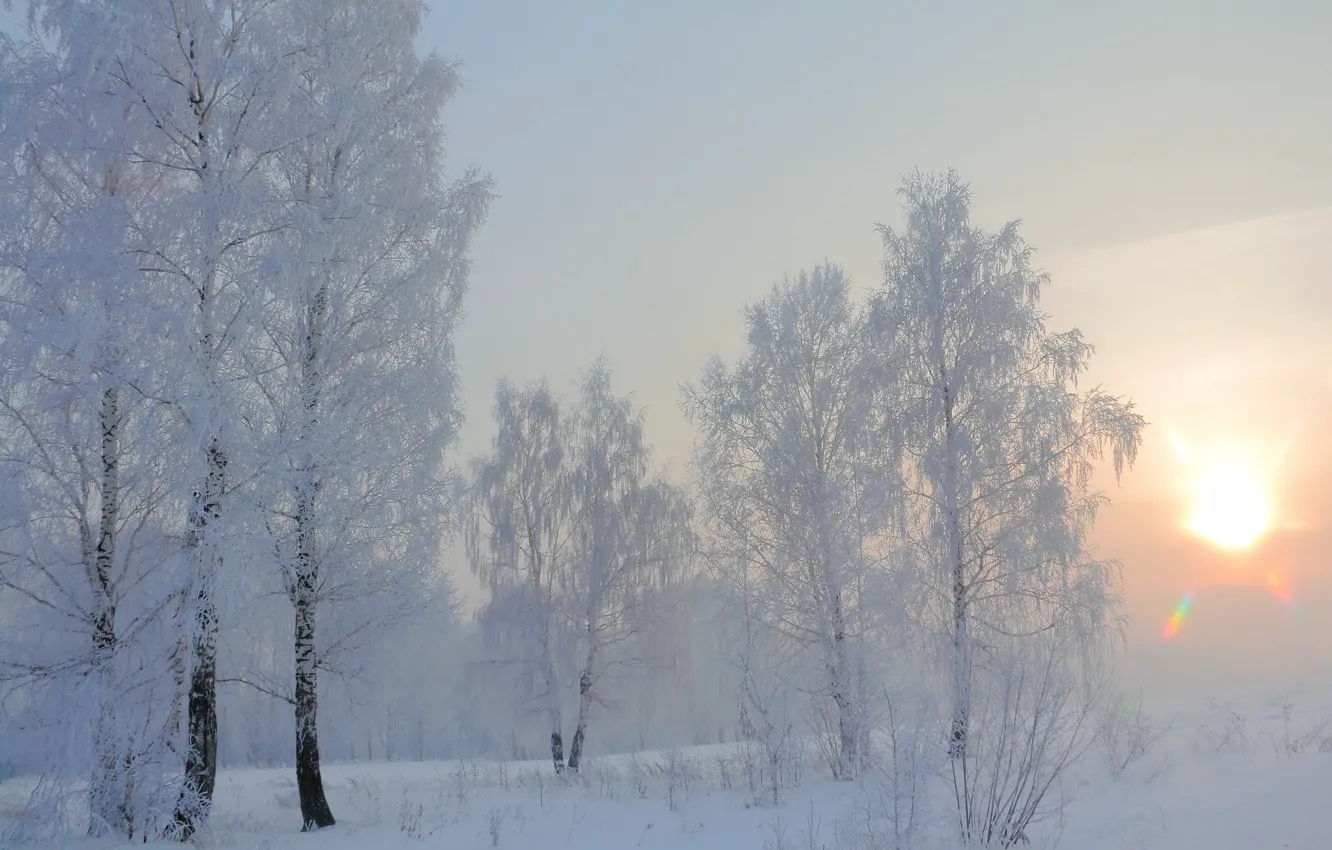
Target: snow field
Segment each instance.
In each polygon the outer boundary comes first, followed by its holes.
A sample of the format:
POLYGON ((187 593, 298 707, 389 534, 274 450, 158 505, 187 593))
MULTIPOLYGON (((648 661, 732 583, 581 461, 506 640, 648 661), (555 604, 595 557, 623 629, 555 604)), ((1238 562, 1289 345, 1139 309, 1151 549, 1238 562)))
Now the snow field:
MULTIPOLYGON (((301 834, 294 775, 291 769, 231 769, 219 775, 212 830, 198 839, 199 846, 243 850, 409 850, 431 848, 536 850, 565 847, 592 850, 695 848, 702 850, 864 850, 894 847, 889 806, 894 794, 882 765, 858 782, 829 781, 811 746, 796 769, 798 784, 785 790, 779 806, 748 790, 742 746, 733 744, 590 758, 578 778, 560 779, 546 762, 450 762, 334 764, 323 769, 327 791, 338 825, 314 834, 301 834)), ((1327 801, 1332 785, 1332 700, 1302 707, 1278 700, 1199 704, 1190 713, 1132 718, 1100 741, 1057 791, 1067 805, 1031 832, 1032 847, 1078 850, 1317 850, 1330 846, 1327 801)), ((932 776, 912 848, 950 850, 947 788, 942 776, 932 776)), ((14 780, 0 786, 0 822, 19 816, 32 781, 14 780)), ((72 838, 47 845, 74 850, 100 850, 130 846, 111 840, 72 838)))

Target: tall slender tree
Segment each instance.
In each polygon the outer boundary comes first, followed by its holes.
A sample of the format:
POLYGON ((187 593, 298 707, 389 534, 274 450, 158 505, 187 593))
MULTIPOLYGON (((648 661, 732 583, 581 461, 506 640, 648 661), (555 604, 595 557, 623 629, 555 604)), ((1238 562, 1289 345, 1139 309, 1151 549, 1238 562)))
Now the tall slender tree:
MULTIPOLYGON (((151 786, 145 767, 166 741, 150 707, 140 700, 152 685, 143 677, 161 669, 161 646, 153 644, 171 583, 166 573, 171 531, 163 516, 171 497, 163 474, 165 425, 159 411, 134 389, 135 381, 164 349, 145 318, 149 301, 125 249, 130 210, 148 197, 145 170, 114 152, 121 122, 96 111, 95 94, 68 80, 58 58, 31 44, 24 49, 7 43, 0 48, 6 61, 0 93, 0 198, 0 359, 8 365, 0 379, 0 463, 7 480, 0 506, 0 601, 13 604, 12 617, 72 639, 30 644, 20 636, 0 650, 0 682, 24 691, 26 704, 41 704, 42 695, 72 686, 76 701, 62 717, 47 718, 63 741, 82 737, 75 723, 90 723, 89 833, 131 835, 139 821, 135 804, 151 786)), ((66 765, 53 763, 53 778, 60 779, 66 765)))
POLYGON ((474 518, 468 538, 473 567, 494 592, 482 621, 519 652, 526 676, 534 680, 551 732, 551 755, 558 772, 578 772, 594 710, 606 700, 606 683, 620 666, 637 663, 635 642, 660 621, 690 565, 694 545, 691 507, 684 493, 652 469, 650 449, 644 440, 642 416, 626 397, 614 395, 607 365, 600 360, 585 372, 576 405, 565 415, 543 381, 521 391, 501 382, 496 399, 497 434, 490 454, 474 463, 474 518), (567 756, 564 762, 561 698, 567 688, 576 692, 577 711, 567 756))
POLYGON ((494 413, 497 426, 490 455, 474 460, 472 497, 474 508, 467 536, 468 555, 474 572, 487 584, 491 596, 483 616, 483 626, 514 646, 538 690, 538 696, 550 728, 551 758, 557 775, 565 770, 560 670, 556 643, 560 640, 558 583, 569 566, 571 528, 565 464, 564 431, 559 402, 544 380, 522 389, 503 381, 497 386, 494 413))
POLYGON ((568 496, 573 525, 573 566, 567 578, 568 614, 578 649, 578 707, 568 761, 569 771, 578 772, 593 708, 605 697, 603 681, 623 659, 611 652, 650 626, 658 615, 664 590, 678 580, 693 554, 692 508, 683 492, 651 469, 651 450, 644 440, 642 414, 633 410, 629 398, 613 394, 609 367, 600 360, 585 372, 578 405, 569 421, 568 452, 568 496))
POLYGON ((1090 487, 1095 462, 1108 454, 1116 475, 1136 457, 1144 422, 1130 403, 1097 389, 1077 390, 1093 350, 1078 331, 1049 332, 1038 302, 1049 276, 1031 267, 1032 249, 1019 235, 1016 221, 991 234, 970 224, 970 189, 952 171, 942 175, 912 175, 902 188, 907 223, 901 232, 880 225, 885 250, 883 287, 873 296, 871 333, 890 403, 882 412, 885 433, 893 433, 905 476, 904 551, 919 568, 946 627, 952 701, 949 746, 953 758, 966 755, 975 649, 991 635, 1019 635, 1070 624, 1088 635, 1105 624, 1114 600, 1109 564, 1089 555, 1085 538, 1104 496, 1090 487))
POLYGON ((775 285, 765 299, 747 309, 748 351, 733 368, 713 359, 697 387, 686 390, 685 408, 700 432, 695 455, 711 524, 721 544, 736 554, 722 560, 723 566, 743 569, 745 581, 733 583, 766 597, 745 609, 766 612, 775 631, 793 647, 816 649, 822 673, 817 693, 833 705, 837 738, 833 772, 842 779, 854 776, 866 736, 864 710, 856 695, 863 626, 861 608, 872 556, 869 540, 886 524, 889 492, 869 450, 873 387, 866 382, 862 319, 850 296, 848 282, 839 266, 825 265, 775 285))
MULTIPOLYGON (((281 201, 291 209, 274 245, 271 282, 262 323, 265 339, 247 369, 269 405, 258 421, 267 423, 260 479, 276 540, 282 574, 294 610, 296 769, 304 829, 333 825, 320 774, 317 715, 320 657, 332 645, 315 631, 320 602, 386 595, 398 579, 410 580, 430 570, 459 506, 442 451, 455 440, 460 419, 451 338, 468 277, 467 248, 490 200, 489 180, 471 172, 453 183, 444 176, 442 111, 458 83, 452 66, 436 55, 421 59, 414 48, 425 9, 411 0, 291 4, 288 28, 304 47, 297 58, 286 118, 302 132, 273 156, 281 201)), ((370 606, 355 612, 344 605, 338 611, 342 634, 360 625, 370 606)))
POLYGON ((92 103, 107 118, 118 117, 124 128, 114 152, 152 174, 153 202, 133 208, 126 249, 161 296, 158 312, 180 349, 143 388, 175 409, 196 452, 181 474, 194 480, 186 517, 189 564, 179 615, 184 640, 176 656, 177 675, 186 697, 185 787, 177 813, 182 835, 190 835, 210 806, 217 768, 217 590, 226 548, 226 506, 235 482, 231 461, 237 353, 250 338, 253 314, 262 304, 258 263, 281 224, 282 208, 274 204, 266 167, 292 137, 281 110, 295 54, 281 16, 283 5, 260 0, 41 0, 35 5, 38 19, 54 37, 71 76, 99 95, 92 103))

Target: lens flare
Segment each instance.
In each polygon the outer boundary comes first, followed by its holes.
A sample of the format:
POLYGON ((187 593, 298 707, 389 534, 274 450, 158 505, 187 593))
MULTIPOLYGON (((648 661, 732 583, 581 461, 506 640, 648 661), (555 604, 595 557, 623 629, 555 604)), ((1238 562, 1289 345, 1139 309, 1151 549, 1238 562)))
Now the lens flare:
POLYGON ((1269 590, 1276 598, 1293 611, 1295 610, 1295 604, 1293 592, 1283 579, 1275 571, 1268 571, 1266 578, 1266 584, 1269 590))
POLYGON ((1177 605, 1163 630, 1163 636, 1165 640, 1170 640, 1177 635, 1192 606, 1195 596, 1192 591, 1185 595, 1177 605))
MULTIPOLYGON (((1163 629, 1163 638, 1168 641, 1177 636, 1191 611, 1197 595, 1195 591, 1190 591, 1184 595, 1171 614, 1163 629)), ((1295 602, 1293 591, 1277 572, 1269 570, 1266 574, 1264 583, 1269 592, 1292 612, 1296 619, 1300 619, 1300 611, 1295 602)))

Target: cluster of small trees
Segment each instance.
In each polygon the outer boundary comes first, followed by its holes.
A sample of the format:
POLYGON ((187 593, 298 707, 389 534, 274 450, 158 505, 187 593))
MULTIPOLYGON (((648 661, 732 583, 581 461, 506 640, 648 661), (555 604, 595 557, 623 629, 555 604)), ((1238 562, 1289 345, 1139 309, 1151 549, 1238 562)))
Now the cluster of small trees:
MULTIPOLYGON (((468 549, 472 566, 491 592, 479 621, 493 640, 494 658, 518 665, 522 699, 535 701, 549 727, 554 769, 577 771, 591 706, 605 700, 600 686, 607 669, 637 659, 626 640, 657 623, 676 583, 699 561, 724 600, 717 627, 735 672, 740 733, 754 744, 775 797, 786 760, 812 731, 835 779, 859 778, 875 760, 876 740, 936 740, 950 776, 964 838, 1008 846, 1045 812, 1045 792, 1092 737, 1089 717, 1102 686, 1101 643, 1115 628, 1115 565, 1092 554, 1085 540, 1104 496, 1092 486, 1093 471, 1106 460, 1117 477, 1136 456, 1144 423, 1128 401, 1077 385, 1093 351, 1078 332, 1047 331, 1038 298, 1047 282, 1013 223, 992 234, 971 224, 969 188, 951 173, 909 176, 904 185, 905 228, 882 227, 884 281, 858 302, 842 269, 829 263, 780 282, 747 311, 747 347, 737 362, 710 361, 698 383, 685 389, 685 410, 698 431, 695 458, 700 546, 694 546, 685 494, 647 475, 648 453, 628 401, 612 396, 604 363, 590 368, 572 414, 543 381, 521 389, 502 382, 496 395, 494 448, 474 465, 468 549), (946 706, 937 733, 903 729, 902 699, 946 706), (576 699, 577 719, 567 766, 563 746, 563 708, 576 699)), ((928 711, 911 715, 916 726, 932 722, 928 711)))
POLYGON ((522 389, 501 381, 494 408, 497 430, 491 453, 474 461, 474 513, 466 538, 473 570, 486 582, 491 597, 481 615, 482 626, 503 650, 503 658, 520 664, 549 726, 551 756, 556 773, 578 772, 593 708, 608 699, 607 686, 617 668, 638 661, 636 640, 677 600, 694 551, 690 504, 682 491, 651 467, 651 452, 644 440, 642 414, 634 410, 630 399, 613 393, 608 367, 600 360, 586 371, 576 403, 568 411, 544 380, 522 389), (569 686, 576 686, 577 712, 566 763, 562 703, 569 686))
POLYGON ((217 771, 217 684, 233 681, 270 691, 293 706, 302 823, 309 828, 334 823, 319 778, 317 675, 380 626, 438 594, 440 546, 456 515, 457 484, 444 459, 459 424, 451 336, 468 276, 468 240, 486 213, 490 186, 483 176, 444 177, 441 116, 457 80, 447 61, 415 52, 424 6, 415 0, 128 0, 39 0, 31 5, 29 39, 0 41, 0 398, 0 675, 7 714, 47 727, 52 741, 69 742, 66 777, 87 780, 91 833, 190 835, 207 817, 217 771), (291 666, 275 679, 218 669, 224 624, 285 635, 291 666), (271 591, 289 601, 290 619, 245 623, 251 601, 271 591))
POLYGON ((947 714, 945 740, 966 837, 1011 844, 1040 811, 1041 797, 1085 729, 1069 683, 1087 682, 1077 668, 1114 620, 1113 565, 1090 555, 1085 539, 1103 496, 1090 486, 1095 463, 1108 457, 1116 474, 1135 457, 1144 423, 1127 401, 1076 385, 1093 351, 1077 331, 1050 333, 1037 303, 1047 277, 1030 266, 1031 250, 1012 223, 992 234, 970 224, 968 187, 952 173, 907 178, 904 229, 883 228, 884 282, 857 304, 840 268, 828 264, 779 283, 749 310, 747 351, 733 366, 714 360, 687 394, 687 411, 699 430, 697 463, 712 563, 732 589, 733 614, 746 623, 735 661, 746 672, 743 698, 748 715, 768 718, 798 695, 828 719, 832 775, 848 779, 862 771, 880 707, 872 704, 893 671, 939 671, 947 714), (1021 774, 986 775, 1021 761, 1014 749, 1023 743, 1038 748, 1021 774), (1009 781, 1022 791, 1012 801, 994 790, 1009 781), (1036 741, 1016 731, 1042 724, 1036 741))

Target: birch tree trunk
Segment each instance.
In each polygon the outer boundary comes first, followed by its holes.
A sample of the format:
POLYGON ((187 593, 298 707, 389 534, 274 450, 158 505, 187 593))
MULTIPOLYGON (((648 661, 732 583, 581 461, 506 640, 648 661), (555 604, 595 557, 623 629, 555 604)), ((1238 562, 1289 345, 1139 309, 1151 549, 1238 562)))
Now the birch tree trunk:
MULTIPOLYGON (((831 518, 828 512, 830 501, 827 495, 824 446, 819 440, 817 453, 821 484, 816 510, 819 533, 819 552, 817 556, 821 562, 822 584, 820 595, 827 599, 825 631, 825 663, 829 677, 829 696, 837 709, 838 741, 836 760, 831 766, 835 780, 848 780, 854 777, 857 743, 856 725, 857 703, 851 689, 846 630, 846 622, 841 583, 834 564, 834 552, 830 530, 831 518)), ((815 389, 811 381, 810 396, 814 396, 815 389)), ((822 431, 822 422, 817 430, 822 431)))
POLYGON ((190 622, 193 665, 190 672, 187 702, 188 734, 184 776, 185 784, 176 812, 176 819, 183 839, 192 836, 199 822, 208 817, 216 781, 218 733, 216 687, 216 669, 218 634, 218 616, 213 592, 220 566, 214 537, 221 514, 221 498, 225 486, 226 456, 215 436, 207 449, 208 473, 202 491, 197 493, 191 510, 189 544, 198 569, 194 594, 193 615, 190 622))
POLYGON ((541 628, 539 639, 539 662, 545 690, 544 702, 551 731, 551 755, 555 772, 559 776, 565 771, 565 758, 562 731, 562 711, 559 682, 551 649, 551 602, 545 599, 544 584, 549 578, 546 571, 554 568, 554 564, 546 564, 543 558, 539 531, 529 521, 527 532, 529 553, 531 552, 533 589, 540 600, 538 607, 540 612, 541 628))
POLYGON ((302 338, 302 458, 296 490, 296 523, 297 559, 292 599, 295 611, 295 702, 297 783, 302 815, 302 831, 308 831, 334 825, 335 821, 325 795, 321 773, 317 729, 318 689, 317 685, 316 608, 320 565, 316 536, 315 499, 319 484, 318 462, 311 444, 318 418, 321 337, 327 305, 327 287, 321 285, 308 306, 302 338))
MULTIPOLYGON (((216 663, 219 622, 213 594, 220 568, 220 554, 216 540, 225 486, 226 454, 222 446, 217 418, 221 415, 220 349, 217 331, 218 206, 221 194, 215 167, 210 170, 210 138, 206 91, 197 69, 191 67, 190 95, 197 126, 197 170, 210 243, 206 245, 198 293, 199 329, 197 355, 200 359, 198 376, 207 408, 201 412, 207 436, 205 452, 207 471, 202 488, 196 492, 189 518, 189 544, 196 570, 192 577, 194 598, 191 622, 192 664, 187 702, 187 744, 183 787, 175 815, 181 838, 191 838, 200 820, 206 820, 211 806, 217 771, 217 728, 216 663)), ((191 65, 195 58, 192 50, 188 56, 191 65)))
POLYGON ((551 729, 551 754, 556 775, 563 774, 565 769, 565 758, 562 733, 562 713, 558 679, 555 670, 550 645, 551 635, 547 624, 543 630, 540 662, 543 668, 546 708, 551 729))
MULTIPOLYGON (((317 731, 317 713, 318 703, 315 634, 315 575, 312 569, 299 571, 294 591, 295 607, 295 647, 296 667, 295 686, 296 760, 297 783, 301 809, 303 832, 334 825, 335 821, 325 795, 321 773, 317 731)), ((312 536, 307 522, 299 518, 308 514, 308 501, 298 515, 298 545, 301 549, 300 560, 307 564, 313 561, 309 540, 312 536)))
POLYGON ((588 649, 579 679, 579 705, 574 735, 571 744, 568 765, 568 770, 574 774, 578 773, 589 720, 593 702, 593 669, 597 660, 600 638, 597 628, 597 624, 600 614, 600 596, 594 591, 593 599, 589 605, 587 620, 587 631, 588 649))
POLYGON ((96 545, 89 566, 89 579, 93 597, 92 626, 94 676, 98 677, 98 699, 101 703, 93 733, 94 763, 89 789, 90 817, 88 832, 89 836, 104 836, 121 830, 126 835, 130 829, 127 793, 128 777, 121 774, 122 762, 117 745, 114 719, 116 635, 116 604, 113 575, 120 509, 119 476, 121 415, 118 389, 113 386, 104 389, 99 417, 101 467, 99 478, 100 512, 96 545))
MULTIPOLYGON (((604 550, 607 546, 608 512, 604 494, 597 493, 592 496, 591 525, 594 530, 588 584, 588 596, 585 605, 587 652, 579 679, 579 705, 574 735, 571 744, 568 765, 570 773, 578 773, 593 701, 594 666, 598 659, 601 637, 599 626, 604 604, 605 585, 610 567, 609 560, 604 550)), ((610 477, 605 470, 605 463, 603 459, 597 464, 598 472, 594 479, 599 483, 608 481, 610 477)))
MULTIPOLYGON (((218 733, 216 682, 216 663, 219 623, 214 591, 221 565, 217 536, 226 482, 227 457, 218 434, 218 423, 212 420, 221 413, 215 408, 205 411, 211 433, 205 451, 207 473, 201 489, 195 492, 188 519, 189 529, 187 544, 194 566, 192 607, 183 625, 190 630, 192 663, 187 700, 187 739, 183 790, 177 806, 176 819, 182 840, 192 836, 199 822, 207 819, 216 782, 218 733)), ((216 406, 219 385, 217 344, 214 331, 215 285, 212 260, 198 295, 201 327, 200 344, 204 385, 216 406)), ((205 137, 200 131, 201 147, 205 137)))
POLYGON ((943 394, 945 429, 945 516, 951 583, 952 620, 951 655, 953 704, 949 742, 949 758, 965 759, 971 700, 971 643, 969 623, 968 590, 965 572, 964 542, 962 536, 958 489, 957 452, 953 414, 954 399, 945 379, 943 394))
POLYGON ((832 618, 831 697, 838 711, 838 726, 839 740, 838 761, 834 768, 834 779, 847 780, 854 778, 858 761, 858 712, 857 703, 851 687, 844 612, 839 593, 833 597, 832 618))
POLYGON ((580 699, 575 731, 571 744, 568 765, 568 771, 577 775, 581 761, 581 757, 593 700, 591 666, 594 659, 594 651, 589 651, 587 665, 580 675, 579 684, 579 691, 580 699))

